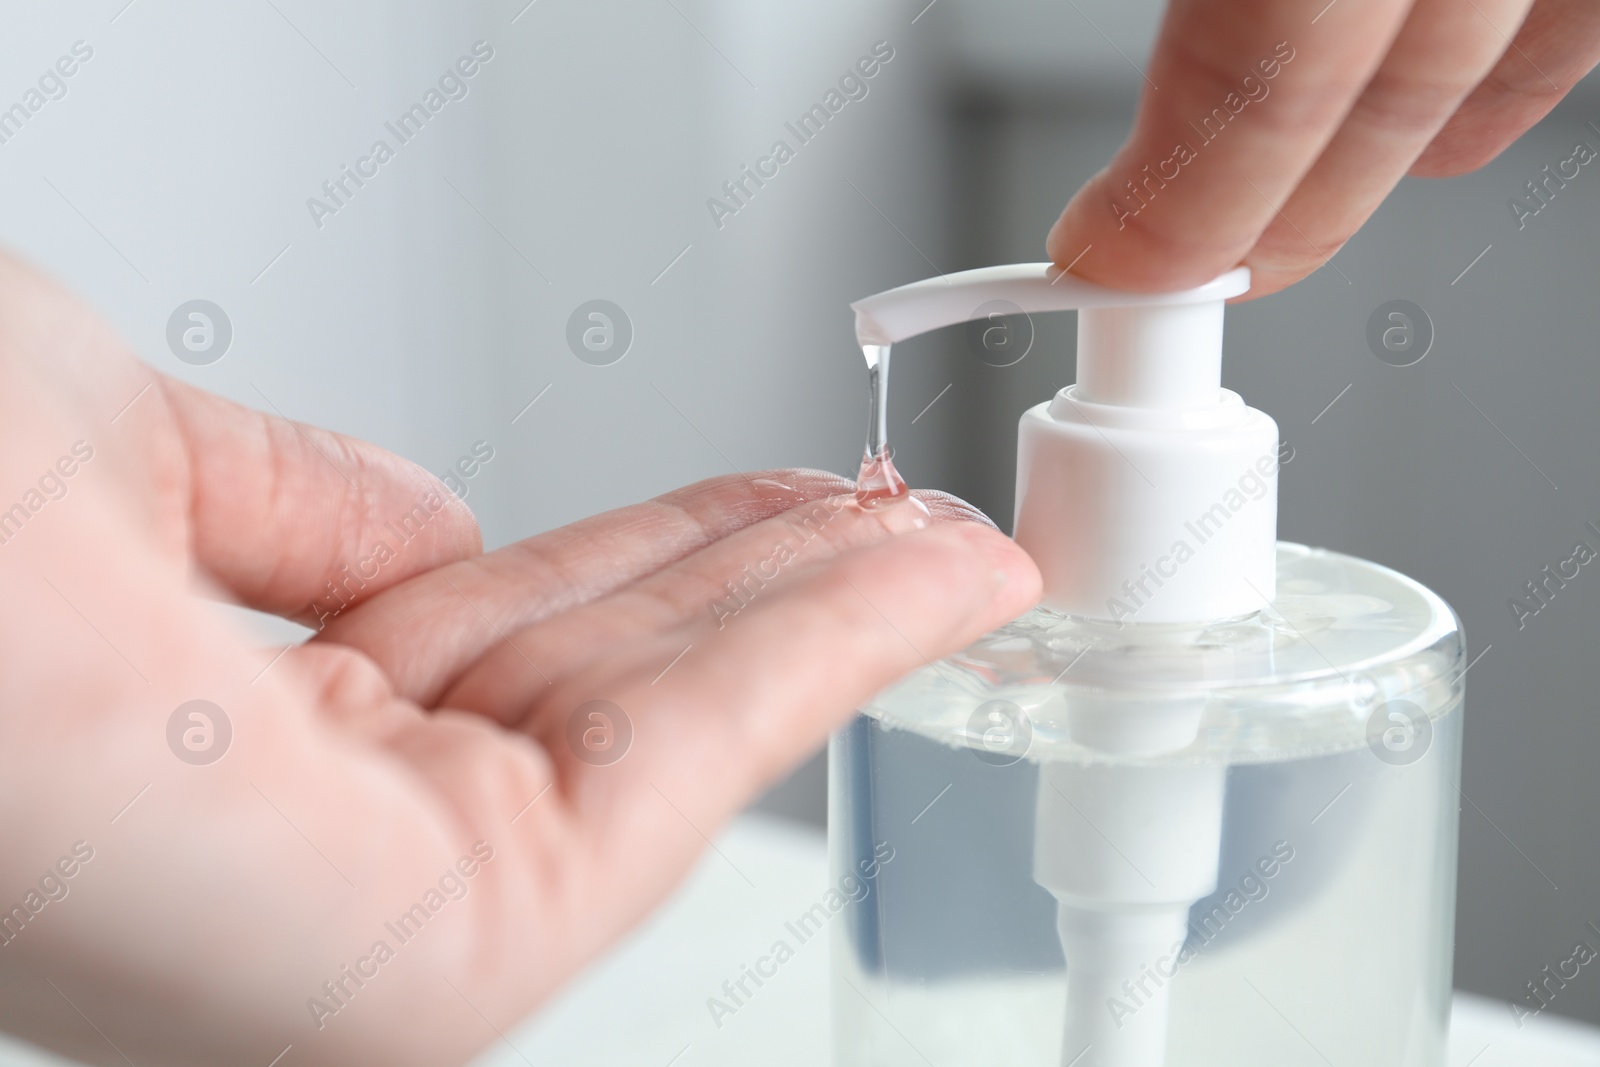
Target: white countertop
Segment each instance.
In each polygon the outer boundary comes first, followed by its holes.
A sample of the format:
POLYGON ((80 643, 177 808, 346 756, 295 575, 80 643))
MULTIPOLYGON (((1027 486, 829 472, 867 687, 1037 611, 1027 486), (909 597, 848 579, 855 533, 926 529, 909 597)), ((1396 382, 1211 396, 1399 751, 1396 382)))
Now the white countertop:
MULTIPOLYGON (((823 1067, 828 1061, 827 938, 811 940, 733 1016, 714 1023, 705 1002, 783 933, 784 921, 810 907, 827 882, 824 840, 818 831, 782 820, 748 815, 735 823, 706 855, 677 894, 621 946, 582 975, 540 1013, 506 1034, 509 1040, 488 1051, 473 1067, 525 1067, 529 1064, 588 1067, 823 1067)), ((1528 1020, 1519 1031, 1506 1004, 1458 992, 1455 1000, 1449 1067, 1600 1067, 1600 1030, 1549 1016, 1528 1020)), ((0 1038, 0 1067, 70 1067, 69 1063, 0 1038)))

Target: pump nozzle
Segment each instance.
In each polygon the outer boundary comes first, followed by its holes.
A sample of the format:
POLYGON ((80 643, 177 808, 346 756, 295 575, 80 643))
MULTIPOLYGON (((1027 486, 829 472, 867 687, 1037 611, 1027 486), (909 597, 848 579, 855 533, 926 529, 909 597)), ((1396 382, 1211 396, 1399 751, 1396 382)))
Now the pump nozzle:
POLYGON ((1221 339, 1224 302, 1249 290, 1249 270, 1240 267, 1199 287, 1176 293, 1146 294, 1112 290, 1067 274, 1048 262, 982 268, 913 283, 855 302, 857 339, 861 344, 889 345, 931 330, 979 317, 996 302, 1008 302, 1026 314, 1079 310, 1078 386, 1082 399, 1100 403, 1159 408, 1190 407, 1210 402, 1220 384, 1221 339))
POLYGON ((865 345, 889 345, 937 328, 982 317, 999 300, 1031 313, 1079 309, 1076 383, 1025 414, 1020 427, 1015 539, 1032 555, 1045 577, 1045 605, 1073 615, 1118 622, 1196 622, 1257 612, 1275 593, 1277 425, 1220 385, 1225 301, 1249 289, 1249 269, 1239 267, 1195 289, 1159 294, 1120 292, 1079 279, 1047 263, 981 268, 912 283, 853 303, 857 338, 865 345))

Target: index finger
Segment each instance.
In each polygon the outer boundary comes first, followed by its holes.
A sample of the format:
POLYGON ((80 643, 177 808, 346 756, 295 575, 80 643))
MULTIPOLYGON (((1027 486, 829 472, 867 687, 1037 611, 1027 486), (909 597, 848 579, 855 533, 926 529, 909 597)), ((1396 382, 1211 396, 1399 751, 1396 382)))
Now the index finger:
POLYGON ((1240 263, 1331 138, 1390 46, 1412 0, 1332 0, 1361 10, 1358 16, 1323 21, 1317 5, 1291 0, 1176 0, 1169 8, 1148 68, 1147 83, 1132 136, 1109 165, 1076 194, 1050 232, 1046 248, 1054 262, 1098 283, 1135 291, 1162 291, 1196 286, 1240 263))

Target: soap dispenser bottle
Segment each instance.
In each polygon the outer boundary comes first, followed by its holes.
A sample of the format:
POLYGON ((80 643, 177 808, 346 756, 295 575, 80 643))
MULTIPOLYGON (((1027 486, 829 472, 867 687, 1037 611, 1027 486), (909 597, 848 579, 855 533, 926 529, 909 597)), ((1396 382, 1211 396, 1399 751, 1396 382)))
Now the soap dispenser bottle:
POLYGON ((1342 554, 1276 541, 1277 470, 1288 457, 1274 422, 1220 385, 1224 303, 1250 286, 1242 267, 1185 293, 1135 294, 1100 288, 1043 263, 971 270, 898 288, 853 304, 859 342, 878 347, 984 315, 1002 301, 1024 314, 1078 309, 1077 381, 1021 417, 1014 535, 1045 576, 1041 606, 956 655, 917 671, 872 700, 831 742, 829 828, 834 878, 869 876, 870 891, 834 926, 831 992, 835 1067, 1328 1067, 1443 1067, 1450 1006, 1464 646, 1457 618, 1436 594, 1392 570, 1342 554))

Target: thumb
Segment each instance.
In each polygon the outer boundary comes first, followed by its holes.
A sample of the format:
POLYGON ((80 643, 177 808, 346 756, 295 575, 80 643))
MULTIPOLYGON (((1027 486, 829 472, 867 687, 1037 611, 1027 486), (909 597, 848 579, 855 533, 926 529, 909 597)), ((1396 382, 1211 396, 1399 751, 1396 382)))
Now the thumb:
POLYGON ((468 507, 427 470, 369 443, 258 412, 163 376, 158 382, 177 427, 188 462, 192 551, 197 566, 251 607, 312 623, 414 575, 480 553, 481 537, 468 507))

